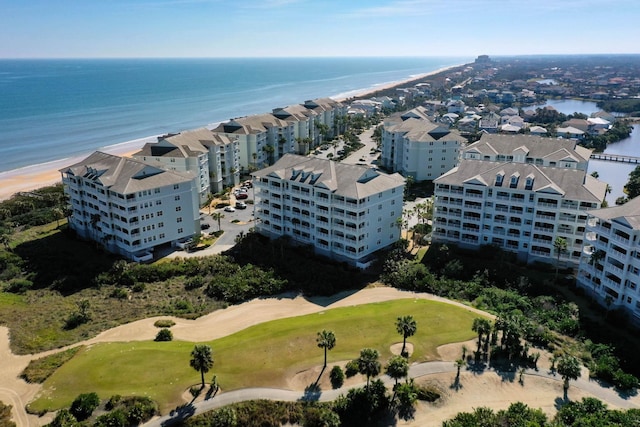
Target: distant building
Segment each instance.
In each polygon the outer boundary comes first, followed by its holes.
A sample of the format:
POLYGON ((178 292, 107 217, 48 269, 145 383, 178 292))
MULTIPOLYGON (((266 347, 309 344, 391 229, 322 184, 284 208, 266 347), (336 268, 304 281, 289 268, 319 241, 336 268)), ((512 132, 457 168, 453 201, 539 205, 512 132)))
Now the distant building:
POLYGON ((289 122, 278 118, 272 114, 266 114, 255 115, 238 118, 222 123, 216 127, 212 131, 238 141, 239 155, 239 165, 242 170, 255 170, 275 162, 284 154, 295 152, 295 126, 293 122, 289 122))
POLYGON ((372 261, 374 252, 389 246, 398 240, 400 231, 396 221, 402 216, 404 179, 398 174, 389 175, 368 167, 338 163, 328 160, 287 154, 270 167, 252 173, 254 187, 256 228, 258 232, 271 238, 288 237, 298 244, 313 246, 316 253, 362 268, 368 267, 372 261))
POLYGON ((381 150, 381 164, 388 170, 399 173, 405 177, 412 176, 416 181, 433 180, 457 165, 461 148, 464 144, 465 140, 457 130, 450 129, 446 126, 434 123, 428 118, 426 110, 422 106, 403 113, 395 114, 385 119, 382 127, 381 150))
POLYGON ((155 249, 160 246, 171 246, 192 237, 200 231, 197 179, 191 174, 171 171, 133 159, 116 156, 100 152, 95 152, 80 162, 60 170, 65 194, 69 197, 72 213, 69 219, 69 226, 83 238, 95 241, 111 252, 119 254, 136 261, 151 260, 155 249))
POLYGON ((576 145, 575 141, 526 136, 485 135, 479 141, 465 148, 460 165, 435 180, 434 226, 433 242, 453 242, 464 247, 477 249, 484 245, 493 245, 517 254, 519 259, 527 262, 555 260, 554 240, 559 236, 567 241, 567 252, 561 255, 561 261, 568 265, 576 265, 580 258, 588 210, 600 207, 605 195, 606 184, 586 174, 591 151, 576 145))
POLYGON ((640 197, 636 197, 623 205, 589 211, 586 227, 584 247, 578 271, 577 283, 589 293, 594 296, 599 303, 612 309, 621 308, 630 313, 632 323, 640 326, 640 197))
POLYGON ((179 133, 161 136, 156 143, 146 143, 139 152, 133 154, 133 158, 168 169, 183 172, 190 172, 196 175, 200 197, 200 204, 204 204, 208 198, 209 194, 222 191, 226 187, 236 185, 239 181, 239 150, 237 140, 229 138, 224 135, 216 134, 206 128, 202 128, 179 133))

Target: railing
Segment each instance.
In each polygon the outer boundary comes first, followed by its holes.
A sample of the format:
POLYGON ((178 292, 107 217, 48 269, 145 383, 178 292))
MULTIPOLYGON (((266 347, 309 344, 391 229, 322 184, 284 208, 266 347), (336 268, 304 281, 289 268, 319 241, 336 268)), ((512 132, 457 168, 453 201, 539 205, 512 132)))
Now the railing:
POLYGON ((629 239, 618 235, 615 232, 611 234, 611 238, 614 240, 624 244, 628 244, 629 243, 629 239))
POLYGON ((557 208, 557 204, 548 203, 544 202, 539 202, 536 204, 537 206, 548 207, 557 208))

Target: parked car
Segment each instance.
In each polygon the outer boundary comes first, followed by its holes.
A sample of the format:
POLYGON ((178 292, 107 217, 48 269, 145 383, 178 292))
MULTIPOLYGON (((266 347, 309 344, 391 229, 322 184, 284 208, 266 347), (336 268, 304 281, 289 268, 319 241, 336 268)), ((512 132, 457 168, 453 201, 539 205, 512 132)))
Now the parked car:
POLYGON ((235 208, 231 206, 228 206, 224 208, 224 211, 227 212, 235 212, 235 208))
POLYGON ((247 207, 246 203, 242 202, 236 202, 235 208, 238 209, 246 209, 247 207))
POLYGON ((203 223, 200 225, 201 229, 201 230, 205 230, 210 228, 210 224, 206 223, 203 223))
POLYGON ((239 193, 236 195, 236 199, 246 199, 248 198, 248 194, 246 193, 239 193))

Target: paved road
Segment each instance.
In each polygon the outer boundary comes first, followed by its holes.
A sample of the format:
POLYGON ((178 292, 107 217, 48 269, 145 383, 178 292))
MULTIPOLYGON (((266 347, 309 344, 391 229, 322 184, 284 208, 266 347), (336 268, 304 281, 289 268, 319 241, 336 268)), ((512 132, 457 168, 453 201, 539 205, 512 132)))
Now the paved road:
MULTIPOLYGON (((211 246, 203 250, 193 252, 189 252, 177 250, 167 255, 168 258, 184 257, 182 258, 207 256, 221 253, 231 248, 235 245, 235 239, 241 233, 247 233, 254 225, 254 215, 253 204, 247 204, 247 209, 236 209, 235 212, 225 212, 223 208, 211 210, 211 213, 220 213, 224 215, 220 222, 221 229, 225 232, 211 246), (235 220, 239 222, 231 222, 235 220)), ((208 224, 209 228, 204 231, 208 232, 213 232, 218 230, 218 221, 213 219, 209 214, 209 210, 206 208, 201 210, 201 224, 208 224)), ((235 206, 235 201, 232 197, 231 206, 235 206)), ((250 199, 253 199, 253 193, 250 189, 250 199)))
MULTIPOLYGON (((365 383, 334 390, 320 391, 316 393, 268 388, 249 388, 222 393, 212 398, 189 405, 181 411, 175 411, 171 414, 153 419, 142 426, 147 427, 157 427, 170 425, 180 420, 235 403, 258 399, 264 399, 280 401, 300 401, 304 400, 325 402, 335 400, 339 395, 347 393, 350 388, 363 387, 365 383)), ((590 380, 583 371, 583 377, 571 382, 571 387, 585 391, 605 402, 625 409, 640 408, 639 399, 628 399, 616 393, 614 389, 602 387, 598 382, 590 380)), ((448 373, 454 373, 457 369, 453 362, 435 361, 411 365, 409 373, 410 378, 417 378, 433 374, 448 373)), ((525 376, 535 376, 561 382, 560 376, 549 371, 528 369, 525 372, 525 376)), ((383 374, 380 378, 389 388, 395 381, 383 374)), ((500 372, 488 368, 486 372, 497 372, 515 378, 518 374, 514 372, 500 372)), ((478 375, 482 375, 482 371, 478 371, 478 375)))

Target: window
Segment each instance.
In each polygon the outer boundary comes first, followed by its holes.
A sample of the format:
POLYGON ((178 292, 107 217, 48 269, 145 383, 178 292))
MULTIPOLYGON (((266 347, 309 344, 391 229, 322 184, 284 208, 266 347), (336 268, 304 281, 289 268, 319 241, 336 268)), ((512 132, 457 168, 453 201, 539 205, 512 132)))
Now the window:
POLYGON ((178 228, 177 232, 179 233, 183 233, 183 229, 182 228, 178 228))
POLYGON ((161 205, 162 203, 162 201, 160 200, 156 200, 155 204, 157 205, 161 205))
POLYGON ((159 222, 158 224, 158 228, 160 228, 164 227, 164 223, 163 222, 159 222))
POLYGON ((164 233, 160 233, 159 236, 160 240, 161 239, 165 238, 165 234, 164 233))
POLYGON ((175 201, 179 201, 180 199, 180 195, 176 195, 174 199, 175 201))
POLYGON ((178 217, 176 221, 177 223, 181 223, 182 221, 182 217, 178 217))
POLYGON ((159 217, 163 215, 163 211, 157 211, 156 215, 159 217))
POLYGON ((173 189, 179 189, 179 184, 174 184, 173 189))
POLYGON ((181 206, 177 206, 175 210, 176 210, 176 212, 182 211, 181 210, 181 206))
MULTIPOLYGON (((160 193, 160 189, 159 188, 155 188, 154 191, 155 194, 159 194, 160 193)), ((145 159, 146 161, 146 158, 145 159)))

